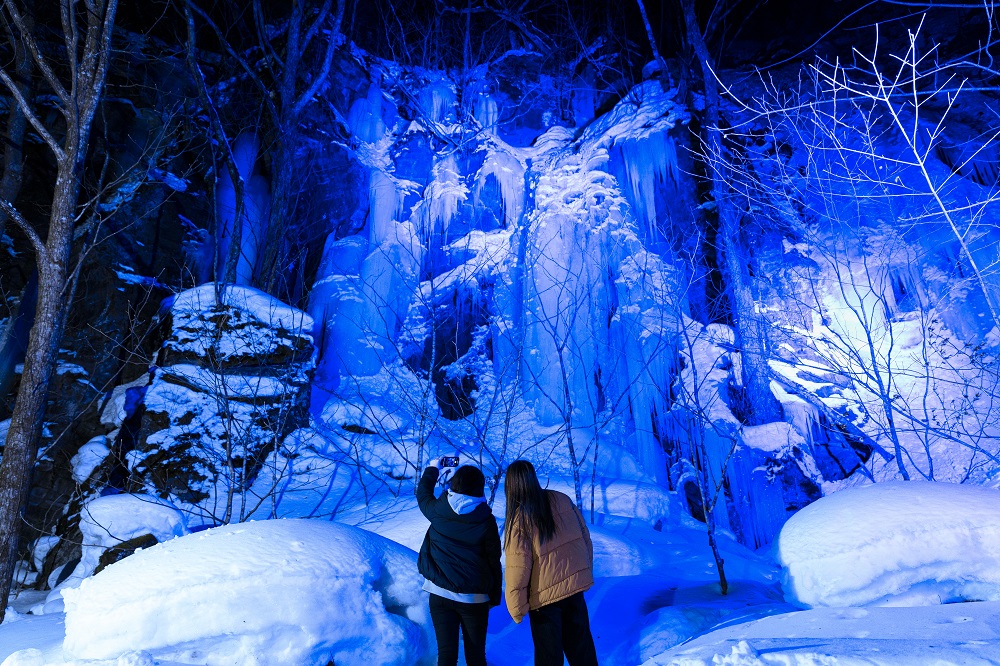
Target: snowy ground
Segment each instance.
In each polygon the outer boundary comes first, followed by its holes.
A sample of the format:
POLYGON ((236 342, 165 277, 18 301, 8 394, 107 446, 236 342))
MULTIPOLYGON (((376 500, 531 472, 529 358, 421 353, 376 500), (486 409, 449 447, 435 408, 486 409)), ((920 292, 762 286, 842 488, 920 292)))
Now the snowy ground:
MULTIPOLYGON (((407 494, 366 522, 368 527, 406 547, 325 520, 260 522, 185 536, 123 560, 69 594, 70 622, 65 614, 25 615, 46 593, 30 593, 17 600, 0 630, 0 656, 3 666, 172 666, 176 664, 326 664, 327 651, 346 644, 351 650, 340 663, 373 663, 372 640, 381 642, 380 663, 417 664, 434 657, 427 652, 426 616, 418 588, 414 552, 427 526, 407 494), (278 650, 279 639, 291 637, 293 646, 313 640, 313 650, 278 650), (393 641, 382 640, 385 627, 399 628, 393 641), (355 612, 366 621, 344 622, 355 612)), ((658 529, 647 519, 599 513, 593 525, 597 582, 587 595, 599 657, 605 666, 724 664, 1000 664, 1000 601, 913 607, 819 608, 804 611, 784 600, 781 572, 770 553, 753 553, 723 536, 723 555, 731 589, 726 598, 719 594, 715 568, 702 526, 672 504, 658 529)), ((502 605, 491 613, 487 657, 494 666, 519 666, 531 662, 531 639, 528 624, 514 625, 502 605)), ((876 492, 848 491, 815 503, 811 530, 816 548, 825 538, 818 530, 823 514, 860 506, 871 497, 885 511, 913 498, 889 486, 876 492)), ((995 531, 991 518, 1000 512, 991 494, 974 501, 977 490, 944 485, 944 505, 964 497, 967 513, 984 515, 972 528, 941 526, 942 537, 995 531)), ((933 541, 918 533, 902 544, 900 528, 885 535, 901 548, 934 553, 933 541)), ((1000 570, 997 553, 977 553, 981 570, 1000 570)), ((858 572, 843 577, 845 588, 858 585, 858 572)), ((930 576, 935 570, 935 558, 925 558, 930 576)), ((636 501, 639 514, 651 500, 636 501)), ((360 513, 345 512, 344 518, 362 518, 360 513)), ((830 540, 833 551, 844 544, 830 540)), ((835 578, 836 567, 824 573, 835 578)), ((502 517, 499 501, 493 510, 502 517)))
POLYGON ((646 662, 645 666, 671 665, 690 666, 713 664, 728 664, 732 666, 760 666, 764 664, 841 665, 990 664, 1000 664, 1000 602, 976 602, 911 608, 886 607, 866 608, 824 608, 779 615, 718 629, 646 662))

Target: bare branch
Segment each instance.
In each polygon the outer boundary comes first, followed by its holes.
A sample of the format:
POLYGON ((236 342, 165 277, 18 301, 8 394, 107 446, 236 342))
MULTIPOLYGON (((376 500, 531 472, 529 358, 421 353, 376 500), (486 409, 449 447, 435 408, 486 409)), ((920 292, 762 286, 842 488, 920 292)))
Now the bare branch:
POLYGON ((28 238, 35 252, 38 263, 43 263, 46 259, 47 255, 47 251, 43 241, 31 225, 27 222, 16 208, 8 201, 0 199, 0 209, 4 210, 28 238))
POLYGON ((27 49, 57 96, 66 108, 70 103, 70 97, 65 87, 60 81, 41 52, 33 35, 29 20, 19 12, 13 0, 4 0, 4 4, 11 16, 27 49))
POLYGON ((34 112, 16 84, 5 70, 0 67, 0 80, 9 90, 29 122, 46 144, 53 152, 57 160, 61 161, 64 157, 64 153, 63 149, 57 142, 34 112))

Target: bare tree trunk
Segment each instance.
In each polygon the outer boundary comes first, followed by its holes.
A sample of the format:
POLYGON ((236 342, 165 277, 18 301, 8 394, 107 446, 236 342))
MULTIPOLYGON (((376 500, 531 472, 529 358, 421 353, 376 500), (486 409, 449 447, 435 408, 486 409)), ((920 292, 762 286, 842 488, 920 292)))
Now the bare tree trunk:
POLYGON ((752 419, 757 424, 780 420, 781 408, 770 389, 771 372, 768 365, 767 322, 757 311, 750 284, 749 272, 746 263, 748 250, 741 241, 740 212, 733 204, 722 166, 724 157, 720 119, 720 99, 711 56, 705 43, 695 11, 694 0, 681 0, 688 40, 699 62, 705 90, 705 109, 703 119, 705 142, 704 158, 711 177, 711 190, 718 217, 719 231, 724 259, 723 263, 736 332, 736 345, 742 353, 743 383, 753 410, 752 419))
MULTIPOLYGON (((311 42, 320 35, 327 17, 331 15, 332 0, 324 0, 312 22, 307 24, 306 17, 307 0, 293 0, 287 31, 287 37, 283 67, 277 81, 277 94, 280 104, 275 121, 276 136, 272 158, 271 202, 265 239, 264 256, 256 283, 273 295, 278 289, 285 258, 284 240, 288 230, 289 219, 294 212, 294 173, 296 136, 302 111, 325 84, 335 50, 342 41, 341 28, 347 0, 338 0, 332 15, 332 22, 319 69, 303 91, 299 93, 298 84, 301 60, 311 42)), ((258 1, 257 15, 262 16, 258 1)))
POLYGON ((59 346, 75 288, 79 265, 71 269, 78 200, 93 119, 103 94, 111 47, 112 32, 118 0, 93 0, 87 4, 85 33, 78 24, 82 16, 73 0, 61 0, 62 23, 68 30, 64 37, 73 78, 67 87, 60 81, 39 49, 30 28, 13 0, 4 0, 3 7, 17 27, 19 37, 52 88, 65 121, 65 137, 61 145, 31 109, 15 83, 5 71, 0 70, 0 79, 11 93, 30 123, 55 155, 58 168, 46 239, 42 239, 9 202, 2 202, 2 207, 28 237, 35 252, 39 277, 37 314, 30 333, 23 373, 0 466, 0 602, 0 620, 5 610, 19 547, 19 538, 45 413, 50 381, 56 366, 59 346))
POLYGON ((660 79, 664 91, 670 90, 671 86, 670 75, 666 63, 659 50, 645 8, 644 0, 636 0, 638 5, 648 39, 654 58, 660 69, 660 79))

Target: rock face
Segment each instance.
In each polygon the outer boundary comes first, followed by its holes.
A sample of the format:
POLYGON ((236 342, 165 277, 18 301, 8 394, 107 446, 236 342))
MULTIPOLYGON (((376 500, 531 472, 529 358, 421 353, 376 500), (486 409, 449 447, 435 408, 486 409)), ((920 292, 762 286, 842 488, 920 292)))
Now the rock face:
POLYGON ((170 305, 167 334, 143 400, 141 425, 135 447, 126 457, 133 482, 162 497, 171 499, 182 505, 197 505, 206 523, 227 520, 232 496, 245 493, 270 455, 289 432, 308 423, 309 383, 313 367, 312 318, 253 288, 229 285, 221 295, 212 283, 178 294, 170 305))

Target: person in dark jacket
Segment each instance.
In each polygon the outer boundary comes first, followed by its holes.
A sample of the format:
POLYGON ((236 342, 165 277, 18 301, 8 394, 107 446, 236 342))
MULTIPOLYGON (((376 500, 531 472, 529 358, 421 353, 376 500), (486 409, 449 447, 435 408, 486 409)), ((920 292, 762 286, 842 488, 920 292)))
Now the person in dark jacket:
POLYGON ((486 666, 485 649, 489 608, 500 604, 502 591, 501 546, 496 521, 484 497, 485 480, 481 471, 473 466, 460 466, 451 477, 449 489, 435 499, 434 491, 440 472, 437 460, 424 471, 417 489, 417 499, 420 510, 431 523, 419 552, 418 569, 425 579, 424 589, 430 592, 430 612, 438 646, 438 666, 455 666, 458 661, 459 629, 462 633, 466 663, 470 666, 486 666))

